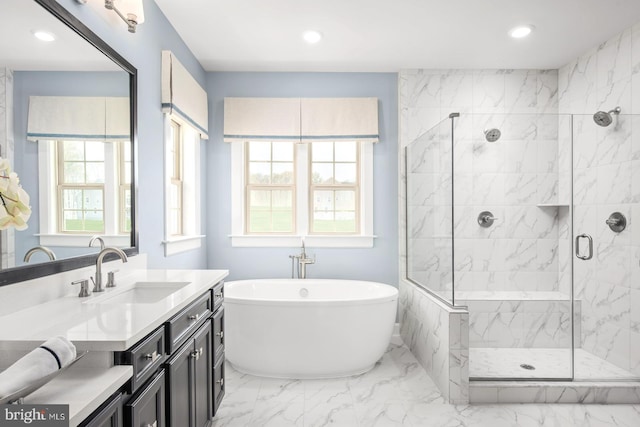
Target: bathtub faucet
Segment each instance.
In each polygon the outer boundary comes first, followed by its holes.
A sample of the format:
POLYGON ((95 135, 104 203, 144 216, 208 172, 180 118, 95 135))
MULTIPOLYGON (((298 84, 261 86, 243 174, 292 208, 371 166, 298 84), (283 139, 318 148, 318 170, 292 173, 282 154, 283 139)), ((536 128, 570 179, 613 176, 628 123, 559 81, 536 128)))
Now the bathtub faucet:
POLYGON ((304 240, 302 240, 301 254, 297 255, 290 255, 289 257, 292 261, 292 278, 294 278, 294 259, 297 260, 298 268, 298 279, 306 279, 306 266, 309 264, 314 264, 316 260, 314 254, 314 258, 309 258, 306 253, 304 240))

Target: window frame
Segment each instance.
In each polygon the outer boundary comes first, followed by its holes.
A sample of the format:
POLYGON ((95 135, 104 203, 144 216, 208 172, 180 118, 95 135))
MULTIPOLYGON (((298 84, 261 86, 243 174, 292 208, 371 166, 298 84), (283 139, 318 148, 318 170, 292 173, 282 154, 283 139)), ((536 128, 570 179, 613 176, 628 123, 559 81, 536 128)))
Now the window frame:
POLYGON ((118 229, 120 234, 131 234, 131 221, 127 230, 127 223, 126 225, 127 213, 127 198, 126 194, 129 190, 129 213, 128 217, 131 218, 131 199, 133 192, 130 178, 127 182, 126 175, 128 170, 131 174, 131 141, 122 141, 116 145, 117 155, 117 159, 118 191, 119 224, 118 229), (129 160, 125 157, 129 154, 129 160))
POLYGON ((59 223, 62 219, 60 212, 61 201, 58 185, 59 167, 58 140, 39 140, 38 145, 38 162, 39 172, 38 176, 39 200, 39 218, 40 232, 36 235, 43 246, 78 247, 86 246, 90 238, 95 235, 100 235, 108 246, 123 247, 129 247, 131 243, 131 232, 122 233, 118 226, 120 210, 117 191, 118 181, 119 158, 115 152, 120 140, 105 141, 105 163, 110 156, 111 166, 105 168, 105 179, 103 197, 103 208, 105 229, 101 232, 82 231, 78 232, 60 232, 61 227, 59 223), (114 180, 111 184, 107 176, 113 176, 114 180), (55 211, 55 215, 49 214, 55 211), (114 206, 110 210, 109 206, 114 206))
POLYGON ((297 163, 306 167, 296 167, 295 173, 298 190, 296 196, 296 210, 298 214, 296 220, 297 229, 295 234, 263 235, 249 235, 244 232, 246 199, 244 190, 246 178, 245 167, 245 140, 229 142, 231 151, 231 206, 232 226, 230 236, 232 247, 296 247, 300 245, 303 237, 307 246, 312 247, 367 248, 373 247, 376 236, 373 233, 373 141, 357 141, 359 148, 359 161, 360 165, 358 175, 360 185, 358 194, 360 209, 358 217, 361 230, 356 234, 309 234, 310 208, 309 176, 310 164, 309 142, 292 142, 295 146, 295 154, 297 163))
POLYGON ((163 174, 164 182, 164 239, 163 241, 165 257, 196 249, 202 247, 202 239, 207 236, 201 234, 201 166, 200 162, 201 140, 200 133, 187 122, 179 117, 168 113, 164 113, 164 152, 165 162, 163 174), (180 222, 182 235, 171 234, 170 223, 170 207, 169 198, 172 182, 176 182, 174 174, 177 165, 171 163, 172 157, 168 151, 175 145, 175 139, 170 138, 172 122, 178 123, 180 130, 180 142, 179 171, 181 176, 180 195, 182 213, 180 222))

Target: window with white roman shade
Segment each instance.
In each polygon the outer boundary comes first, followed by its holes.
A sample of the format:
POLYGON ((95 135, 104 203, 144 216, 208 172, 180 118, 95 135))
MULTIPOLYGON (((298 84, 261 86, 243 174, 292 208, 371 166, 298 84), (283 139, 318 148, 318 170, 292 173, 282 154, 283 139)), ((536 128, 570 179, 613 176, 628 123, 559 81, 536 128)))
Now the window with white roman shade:
POLYGON ((163 242, 165 249, 165 257, 201 247, 201 241, 205 236, 201 234, 200 201, 201 186, 200 155, 201 139, 208 139, 208 118, 207 93, 180 62, 171 51, 162 51, 162 109, 164 113, 165 181, 165 238, 163 242))
POLYGON ((89 237, 99 233, 109 246, 126 247, 130 245, 130 179, 125 172, 131 170, 130 119, 130 98, 123 97, 30 96, 29 101, 27 139, 38 143, 39 178, 39 203, 40 217, 39 244, 47 246, 74 246, 85 245, 89 237))
POLYGON ((308 244, 318 247, 373 247, 373 144, 379 140, 377 98, 224 98, 224 141, 232 144, 232 246, 296 246, 304 235, 308 244), (285 143, 291 143, 291 155, 286 148, 285 143))

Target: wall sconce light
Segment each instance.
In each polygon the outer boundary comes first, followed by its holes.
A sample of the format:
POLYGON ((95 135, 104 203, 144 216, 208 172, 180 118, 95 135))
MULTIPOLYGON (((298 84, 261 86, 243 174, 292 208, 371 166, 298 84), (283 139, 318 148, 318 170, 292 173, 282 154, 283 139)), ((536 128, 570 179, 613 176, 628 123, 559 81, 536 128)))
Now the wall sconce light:
MULTIPOLYGON (((113 10, 127 25, 129 32, 134 33, 136 32, 137 25, 144 22, 144 13, 142 0, 105 0, 105 8, 109 10, 113 10)), ((75 0, 79 3, 86 4, 88 0, 75 0)))

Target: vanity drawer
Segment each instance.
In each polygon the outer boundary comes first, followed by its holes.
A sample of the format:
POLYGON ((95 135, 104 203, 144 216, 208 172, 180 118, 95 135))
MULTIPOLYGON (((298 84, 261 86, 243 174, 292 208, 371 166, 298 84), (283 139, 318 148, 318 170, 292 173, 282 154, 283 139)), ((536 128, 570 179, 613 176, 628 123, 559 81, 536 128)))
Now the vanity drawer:
POLYGON ((211 293, 207 291, 204 295, 197 299, 197 300, 167 322, 166 327, 167 344, 166 353, 171 354, 183 344, 196 329, 208 319, 212 312, 212 308, 211 293))
POLYGON ((224 281, 221 281, 213 287, 212 291, 213 299, 213 303, 214 311, 220 306, 222 305, 224 298, 224 281))
POLYGON ((213 340, 213 360, 217 361, 224 352, 224 308, 222 307, 217 310, 212 318, 213 340))
POLYGON ((133 373, 131 388, 132 393, 155 373, 165 360, 165 332, 164 327, 160 327, 127 351, 115 353, 115 363, 122 365, 132 365, 133 373))

